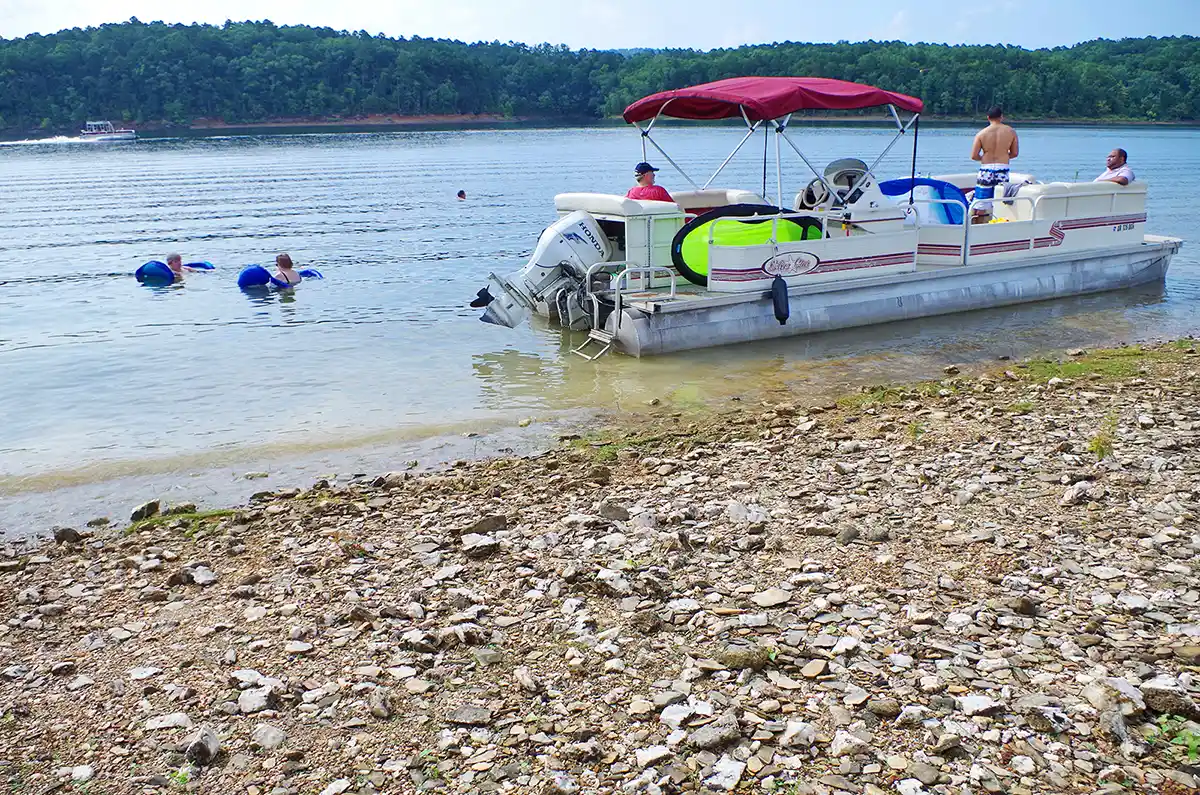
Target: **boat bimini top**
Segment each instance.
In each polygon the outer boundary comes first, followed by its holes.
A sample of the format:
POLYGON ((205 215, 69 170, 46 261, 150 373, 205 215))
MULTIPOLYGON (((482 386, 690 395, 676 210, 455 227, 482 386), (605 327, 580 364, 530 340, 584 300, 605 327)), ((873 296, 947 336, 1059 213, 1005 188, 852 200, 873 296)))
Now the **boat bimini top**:
POLYGON ((837 188, 828 174, 816 169, 786 132, 793 113, 804 110, 851 110, 887 106, 897 127, 897 135, 858 179, 861 183, 911 127, 914 131, 913 168, 915 177, 916 132, 923 102, 918 98, 854 82, 818 77, 735 77, 699 85, 652 94, 629 105, 622 115, 626 121, 637 126, 641 133, 643 160, 648 156, 647 144, 654 147, 691 186, 698 190, 707 189, 749 139, 765 124, 776 131, 777 204, 785 208, 782 194, 781 139, 791 147, 815 175, 814 183, 821 184, 832 198, 852 194, 859 184, 837 188), (713 120, 742 117, 748 129, 744 137, 703 185, 698 185, 650 135, 654 125, 661 116, 689 120, 713 120), (913 114, 906 122, 901 119, 899 110, 913 114))

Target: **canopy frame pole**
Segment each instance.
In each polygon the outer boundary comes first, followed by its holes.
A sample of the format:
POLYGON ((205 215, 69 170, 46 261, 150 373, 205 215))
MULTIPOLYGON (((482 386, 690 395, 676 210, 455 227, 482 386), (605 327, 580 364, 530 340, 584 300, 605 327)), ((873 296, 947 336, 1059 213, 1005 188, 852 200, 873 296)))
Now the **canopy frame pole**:
MULTIPOLYGON (((847 194, 848 196, 852 194, 861 187, 868 177, 873 176, 873 171, 901 138, 906 134, 908 130, 917 120, 920 114, 914 114, 907 124, 900 126, 899 130, 890 143, 868 168, 866 173, 853 184, 847 194)), ((915 147, 916 139, 914 135, 914 144, 913 167, 915 171, 915 147)), ((892 108, 891 104, 887 107, 892 108)))
POLYGON ((835 189, 825 178, 822 173, 817 170, 790 137, 784 129, 781 129, 777 119, 771 122, 775 124, 777 133, 782 136, 783 140, 793 149, 810 170, 825 187, 829 192, 831 199, 837 196, 835 189))
POLYGON ((895 122, 898 129, 903 129, 903 124, 894 105, 890 103, 887 106, 895 122))
POLYGON ((646 128, 642 129, 639 124, 635 124, 641 133, 642 143, 642 153, 643 161, 647 160, 647 153, 646 143, 649 142, 691 186, 694 189, 698 190, 702 189, 666 152, 650 135, 651 129, 673 99, 664 103, 646 128))
POLYGON ((749 130, 743 138, 708 179, 701 188, 701 190, 707 189, 709 186, 730 162, 743 146, 756 132, 761 121, 753 123, 750 122, 742 106, 738 106, 749 130))
POLYGON ((648 141, 685 180, 691 185, 694 190, 703 190, 666 152, 655 140, 646 133, 643 133, 643 142, 648 141))
POLYGON ((634 123, 641 133, 642 139, 641 145, 642 151, 642 160, 646 162, 647 156, 646 139, 648 139, 651 130, 665 109, 673 100, 668 100, 661 106, 646 128, 643 130, 639 123, 634 123))
POLYGON ((912 206, 914 201, 916 170, 917 148, 919 133, 919 120, 916 120, 913 129, 913 147, 911 163, 909 206, 912 206))
POLYGON ((661 106, 644 131, 642 135, 648 135, 657 121, 662 115, 667 107, 675 100, 669 99, 661 106))
POLYGON ((760 196, 765 199, 767 195, 766 187, 767 181, 768 150, 771 136, 768 128, 764 126, 764 147, 762 161, 762 171, 760 196))
POLYGON ((780 135, 784 133, 789 122, 793 114, 789 113, 783 119, 783 123, 776 123, 775 149, 776 159, 777 193, 777 205, 782 211, 784 207, 782 193, 782 167, 781 152, 780 135))

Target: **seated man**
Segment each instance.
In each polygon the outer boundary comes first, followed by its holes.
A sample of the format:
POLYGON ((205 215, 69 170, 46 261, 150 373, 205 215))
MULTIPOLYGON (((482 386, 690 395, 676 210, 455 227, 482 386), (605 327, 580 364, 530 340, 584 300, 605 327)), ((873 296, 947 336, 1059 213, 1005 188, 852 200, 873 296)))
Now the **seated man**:
POLYGON ((1134 173, 1127 163, 1127 153, 1125 149, 1118 148, 1110 152, 1106 160, 1107 169, 1093 181, 1096 182, 1106 181, 1122 185, 1128 185, 1136 179, 1134 173))
POLYGON ((674 201, 667 190, 655 184, 655 174, 658 170, 645 161, 636 165, 634 171, 637 184, 627 192, 626 197, 631 199, 670 202, 674 201))

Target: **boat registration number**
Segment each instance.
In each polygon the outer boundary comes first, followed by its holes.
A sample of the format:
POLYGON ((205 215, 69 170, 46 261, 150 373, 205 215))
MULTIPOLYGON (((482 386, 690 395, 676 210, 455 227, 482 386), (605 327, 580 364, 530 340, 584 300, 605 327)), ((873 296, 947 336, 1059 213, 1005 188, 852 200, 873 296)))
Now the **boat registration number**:
POLYGON ((1112 228, 1114 232, 1128 231, 1135 229, 1135 223, 1125 223, 1114 225, 1112 228))

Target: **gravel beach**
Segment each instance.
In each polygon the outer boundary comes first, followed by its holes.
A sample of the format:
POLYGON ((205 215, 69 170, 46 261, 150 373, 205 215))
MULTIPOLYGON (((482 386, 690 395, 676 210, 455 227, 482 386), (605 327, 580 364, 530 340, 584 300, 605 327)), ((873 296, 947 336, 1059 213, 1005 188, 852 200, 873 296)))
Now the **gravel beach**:
POLYGON ((436 473, 399 473, 260 494, 247 507, 201 514, 192 506, 141 505, 138 522, 55 529, 55 538, 0 547, 0 790, 17 793, 246 793, 250 795, 373 793, 955 793, 1194 793, 1200 785, 1200 524, 1200 354, 1187 340, 1000 366, 931 383, 873 388, 821 407, 755 399, 688 414, 665 407, 531 457, 462 463, 436 473))

